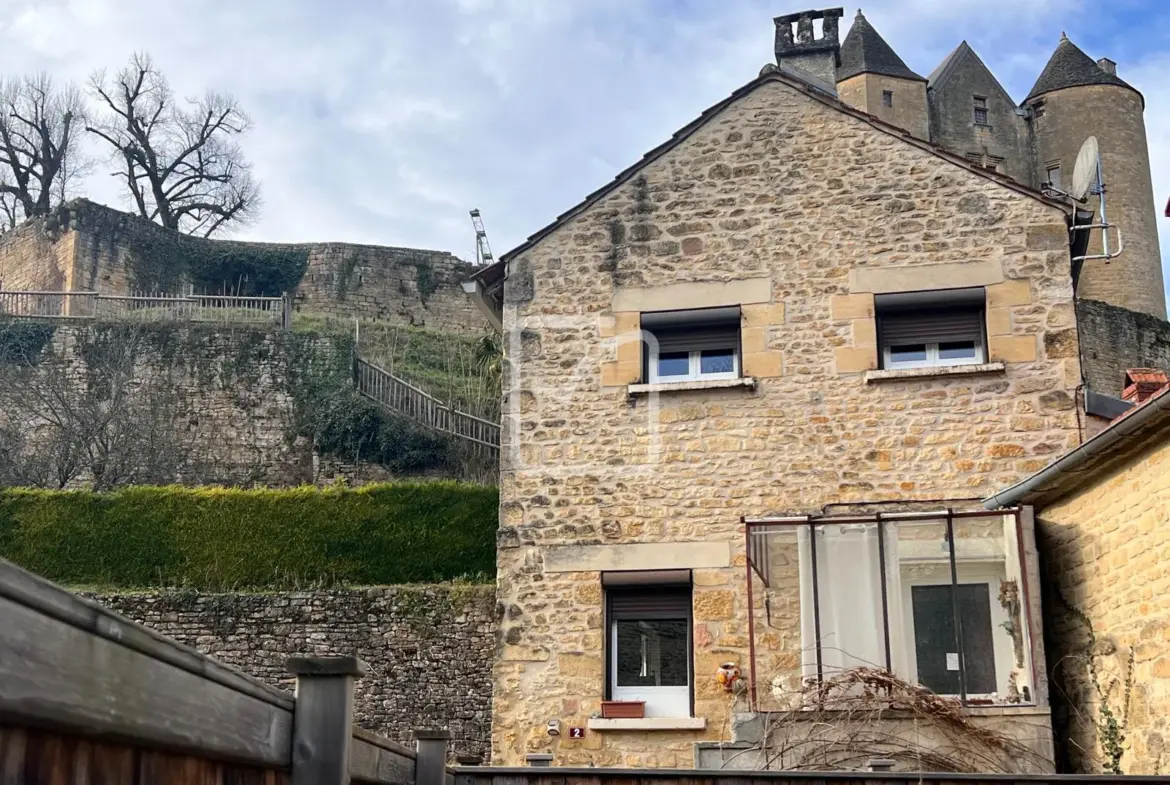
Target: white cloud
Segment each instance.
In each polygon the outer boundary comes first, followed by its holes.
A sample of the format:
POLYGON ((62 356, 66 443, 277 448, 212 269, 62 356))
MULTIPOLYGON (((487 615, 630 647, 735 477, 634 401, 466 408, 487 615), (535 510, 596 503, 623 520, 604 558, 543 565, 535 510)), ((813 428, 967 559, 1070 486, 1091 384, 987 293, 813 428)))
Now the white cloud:
MULTIPOLYGON (((328 4, 313 0, 206 0, 200 3, 160 3, 153 0, 9 0, 0 21, 0 74, 45 69, 63 78, 83 80, 97 67, 118 68, 134 50, 148 50, 183 95, 211 88, 235 93, 256 121, 245 147, 265 188, 265 212, 243 236, 269 240, 335 240, 444 248, 470 258, 474 246, 466 210, 480 207, 497 252, 513 246, 605 182, 717 100, 748 80, 772 57, 772 15, 803 7, 793 0, 652 0, 372 0, 328 4)), ((1026 93, 1066 27, 1073 38, 1099 35, 1081 0, 876 0, 865 4, 866 15, 915 71, 927 74, 960 40, 967 39, 1016 97, 1026 93)), ((1170 91, 1157 87, 1164 60, 1128 61, 1129 46, 1119 37, 1112 55, 1123 73, 1145 81, 1157 193, 1163 202, 1170 189, 1170 91)), ((88 191, 96 198, 117 204, 116 183, 95 174, 88 191)), ((844 34, 856 9, 849 7, 840 33, 844 34)))

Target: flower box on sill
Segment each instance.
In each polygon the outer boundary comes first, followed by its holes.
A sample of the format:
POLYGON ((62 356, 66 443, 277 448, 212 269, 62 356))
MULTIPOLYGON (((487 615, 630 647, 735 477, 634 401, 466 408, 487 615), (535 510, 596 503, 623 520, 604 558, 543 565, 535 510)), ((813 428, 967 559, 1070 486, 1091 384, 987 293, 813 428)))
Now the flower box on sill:
POLYGON ((645 701, 601 701, 601 713, 603 718, 608 719, 640 719, 644 717, 645 709, 645 701))

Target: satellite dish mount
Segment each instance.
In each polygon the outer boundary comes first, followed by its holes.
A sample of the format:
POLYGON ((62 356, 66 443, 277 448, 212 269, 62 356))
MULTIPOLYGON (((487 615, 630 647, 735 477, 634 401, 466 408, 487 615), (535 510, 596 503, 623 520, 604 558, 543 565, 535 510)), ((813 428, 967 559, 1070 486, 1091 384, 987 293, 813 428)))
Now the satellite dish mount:
POLYGON ((1085 204, 1090 196, 1097 196, 1099 201, 1099 222, 1084 224, 1075 224, 1075 218, 1070 232, 1102 230, 1102 253, 1085 255, 1073 257, 1072 262, 1082 262, 1088 260, 1103 260, 1107 262, 1122 253, 1124 247, 1120 229, 1108 221, 1106 193, 1107 189, 1104 180, 1099 147, 1096 137, 1089 136, 1079 150, 1072 178, 1070 190, 1066 192, 1047 184, 1044 190, 1068 197, 1078 203, 1085 204), (1116 242, 1111 244, 1110 229, 1115 233, 1116 242))

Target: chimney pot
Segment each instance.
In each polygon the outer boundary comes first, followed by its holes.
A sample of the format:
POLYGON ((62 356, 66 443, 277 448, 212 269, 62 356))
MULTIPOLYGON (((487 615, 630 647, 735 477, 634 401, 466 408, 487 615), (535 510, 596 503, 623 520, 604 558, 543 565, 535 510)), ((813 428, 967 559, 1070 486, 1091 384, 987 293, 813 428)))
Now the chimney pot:
POLYGON ((1105 73, 1116 76, 1117 71, 1116 66, 1117 66, 1116 62, 1108 58, 1103 58, 1097 59, 1097 64, 1105 73))

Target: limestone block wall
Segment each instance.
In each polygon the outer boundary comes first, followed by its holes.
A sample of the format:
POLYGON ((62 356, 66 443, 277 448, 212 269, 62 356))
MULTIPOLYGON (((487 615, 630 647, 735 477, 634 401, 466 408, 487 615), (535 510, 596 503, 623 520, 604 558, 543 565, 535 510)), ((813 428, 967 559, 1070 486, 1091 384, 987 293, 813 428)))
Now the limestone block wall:
POLYGON ((1080 377, 1064 215, 1060 209, 1001 185, 826 105, 779 81, 765 81, 513 260, 504 298, 508 340, 498 575, 500 601, 506 609, 496 655, 493 761, 518 765, 529 752, 552 752, 558 764, 689 766, 695 742, 726 740, 733 704, 712 678, 720 662, 748 660, 743 516, 816 513, 828 504, 977 498, 1029 475, 1078 442, 1074 392, 1080 377), (547 737, 544 723, 556 717, 566 726, 586 725, 605 693, 601 570, 693 568, 694 715, 707 721, 703 730, 589 732, 583 740, 547 737), (758 355, 762 370, 754 388, 712 389, 631 396, 631 312, 653 310, 654 292, 687 292, 686 297, 664 297, 680 309, 696 289, 716 299, 763 278, 744 318, 743 350, 758 355), (973 375, 866 381, 877 360, 872 302, 875 293, 963 286, 986 286, 992 359, 1003 363, 973 375))
POLYGON ((863 73, 847 79, 837 84, 838 93, 842 101, 856 108, 874 115, 883 121, 905 130, 921 140, 930 140, 930 123, 926 82, 874 73, 863 73), (885 106, 882 94, 887 91, 891 92, 891 106, 885 106))
POLYGON ((495 602, 491 586, 398 586, 360 589, 337 589, 274 593, 199 594, 180 591, 98 594, 93 599, 163 634, 278 687, 292 691, 294 681, 284 669, 288 657, 356 654, 368 664, 370 673, 356 684, 355 720, 359 726, 413 747, 413 728, 447 728, 453 733, 452 754, 478 756, 487 762, 490 723, 491 661, 495 623, 495 602))
POLYGON ((70 287, 74 249, 72 239, 64 240, 45 233, 42 221, 30 221, 8 232, 0 234, 0 289, 56 291, 66 290, 70 287))
POLYGON ((1125 372, 1131 368, 1150 367, 1170 371, 1170 324, 1163 319, 1096 300, 1079 299, 1076 308, 1082 359, 1087 385, 1094 391, 1115 397, 1121 397, 1125 372))
MULTIPOLYGON (((1034 161, 1038 181, 1043 178, 1043 166, 1059 161, 1065 182, 1070 184, 1077 156, 1084 140, 1092 134, 1098 139, 1105 181, 1108 187, 1107 204, 1109 220, 1121 229, 1125 251, 1108 263, 1098 259, 1085 262, 1077 290, 1078 296, 1165 318, 1166 308, 1157 226, 1158 214, 1154 199, 1146 131, 1143 114, 1145 100, 1133 89, 1112 85, 1086 85, 1054 91, 1032 100, 1034 161)), ((1088 253, 1101 253, 1101 232, 1094 230, 1088 253)), ((1090 197, 1086 208, 1098 210, 1097 197, 1090 197)), ((1111 232, 1111 240, 1116 250, 1115 237, 1111 232)))
MULTIPOLYGON (((79 439, 97 424, 98 406, 110 423, 106 430, 117 437, 104 461, 123 477, 119 482, 284 486, 344 479, 355 484, 390 478, 383 468, 315 454, 309 441, 296 437, 294 367, 310 353, 321 360, 339 349, 331 340, 304 334, 220 327, 149 324, 139 326, 66 323, 54 326, 29 383, 0 384, 0 428, 13 427, 33 441, 66 431, 79 439), (109 383, 118 388, 107 400, 93 393, 109 383), (64 429, 40 429, 46 416, 64 429)), ((21 454, 23 484, 29 484, 36 463, 43 459, 59 467, 68 456, 45 441, 21 454)), ((93 482, 89 459, 82 459, 67 484, 71 486, 93 482)), ((43 480, 52 488, 57 482, 57 471, 49 471, 43 480)), ((14 334, 31 323, 15 322, 14 334)))
POLYGON ((1134 667, 1126 737, 1129 745, 1120 763, 1125 774, 1164 773, 1170 760, 1170 604, 1170 576, 1164 568, 1170 545, 1170 443, 1162 441, 1110 474, 1087 482, 1083 490, 1037 512, 1049 591, 1046 603, 1052 645, 1048 661, 1059 664, 1053 674, 1060 687, 1052 694, 1065 697, 1058 715, 1057 739, 1067 738, 1066 752, 1075 770, 1102 773, 1102 753, 1093 723, 1101 701, 1087 671, 1090 646, 1084 621, 1068 611, 1069 605, 1088 617, 1098 642, 1093 650, 1100 683, 1114 712, 1120 716, 1124 705, 1127 664, 1132 652, 1134 667))
POLYGON ((146 255, 150 264, 162 264, 179 249, 195 248, 213 256, 252 251, 300 253, 308 262, 296 293, 296 309, 303 313, 349 320, 359 317, 446 331, 478 334, 486 330, 486 322, 459 286, 474 269, 449 252, 340 243, 279 244, 187 238, 132 215, 81 199, 66 204, 50 216, 28 222, 12 232, 0 235, 0 279, 6 288, 98 291, 105 294, 124 294, 147 288, 136 271, 146 255))

